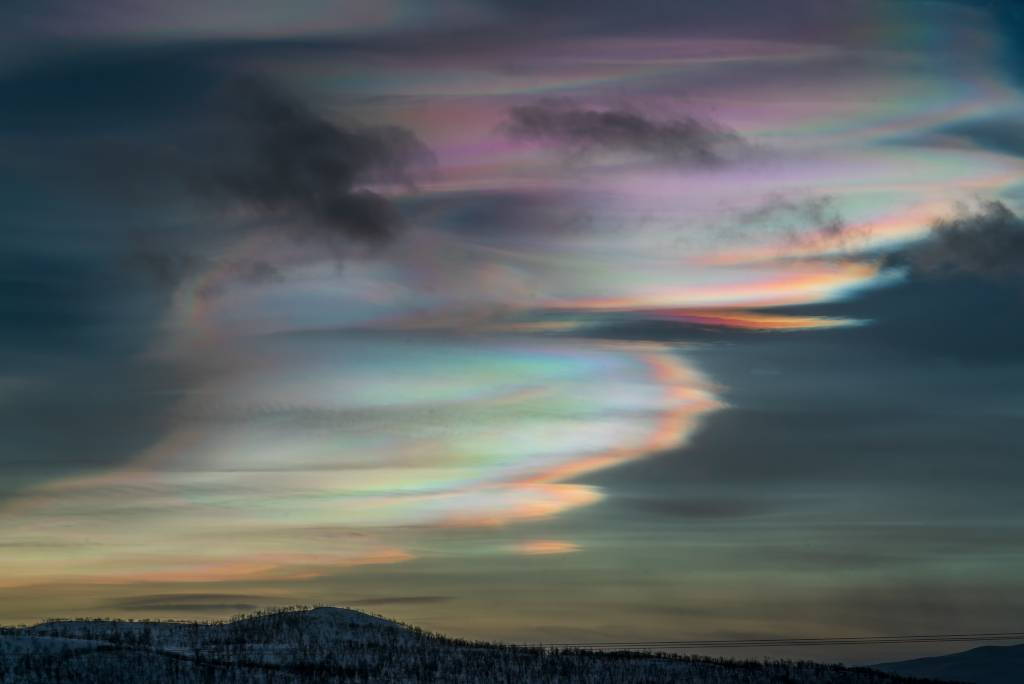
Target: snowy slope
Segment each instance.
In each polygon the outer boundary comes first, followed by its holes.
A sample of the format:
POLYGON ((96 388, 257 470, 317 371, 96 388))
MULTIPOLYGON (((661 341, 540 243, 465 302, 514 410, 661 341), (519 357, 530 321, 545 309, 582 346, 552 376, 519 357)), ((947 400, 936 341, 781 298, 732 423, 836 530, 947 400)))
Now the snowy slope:
POLYGON ((317 608, 310 610, 268 610, 226 623, 134 622, 99 620, 53 621, 28 628, 2 630, 0 656, 0 684, 63 682, 107 684, 150 682, 154 684, 207 684, 221 682, 268 684, 319 682, 326 684, 426 683, 483 684, 491 682, 537 684, 782 684, 897 684, 912 680, 880 671, 810 663, 743 661, 661 655, 639 652, 598 652, 578 650, 556 650, 501 644, 472 643, 427 633, 351 609, 317 608))
POLYGON ((60 652, 66 649, 75 650, 94 650, 99 647, 108 645, 105 641, 86 640, 82 639, 27 635, 22 636, 0 635, 0 653, 9 655, 21 653, 44 652, 60 652))

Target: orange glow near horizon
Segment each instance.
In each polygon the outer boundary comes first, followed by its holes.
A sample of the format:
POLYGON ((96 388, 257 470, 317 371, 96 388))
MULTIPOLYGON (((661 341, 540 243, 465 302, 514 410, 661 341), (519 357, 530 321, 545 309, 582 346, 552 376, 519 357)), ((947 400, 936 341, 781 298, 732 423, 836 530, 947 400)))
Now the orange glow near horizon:
POLYGON ((580 547, 575 544, 564 542, 545 540, 538 540, 524 542, 517 544, 513 547, 515 555, 539 555, 550 554, 569 553, 578 551, 580 547))

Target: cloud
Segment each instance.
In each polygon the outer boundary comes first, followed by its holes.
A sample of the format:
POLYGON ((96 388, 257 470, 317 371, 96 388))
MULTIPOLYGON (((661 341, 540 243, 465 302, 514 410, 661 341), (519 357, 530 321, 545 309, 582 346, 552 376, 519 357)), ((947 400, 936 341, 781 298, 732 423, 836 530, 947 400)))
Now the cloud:
POLYGON ((369 606, 399 604, 415 604, 438 603, 452 600, 452 597, 444 596, 410 596, 408 597, 387 597, 372 599, 367 599, 347 602, 349 606, 369 606))
POLYGON ((128 611, 143 611, 176 612, 185 611, 198 612, 209 611, 213 612, 236 611, 251 611, 272 600, 268 597, 255 595, 187 593, 189 594, 153 594, 119 598, 109 601, 104 607, 128 611), (240 601, 260 600, 259 604, 240 601))
POLYGON ((770 233, 780 234, 784 237, 785 247, 790 250, 820 252, 841 253, 844 259, 865 258, 861 253, 870 237, 870 230, 864 226, 850 225, 839 208, 834 198, 828 195, 819 195, 800 198, 774 193, 767 196, 761 205, 749 211, 741 213, 736 222, 743 228, 769 229, 770 233))
POLYGON ((412 184, 412 168, 430 165, 434 159, 428 149, 409 130, 395 126, 372 127, 328 121, 311 111, 304 103, 264 79, 245 77, 229 82, 216 98, 210 127, 201 138, 202 150, 192 161, 200 164, 193 168, 198 187, 270 214, 302 214, 309 232, 322 231, 372 246, 380 246, 392 240, 402 225, 402 218, 385 197, 359 184, 412 184))
POLYGON ((127 607, 121 607, 122 610, 129 611, 168 612, 179 612, 183 611, 198 612, 252 611, 260 607, 256 604, 241 603, 233 604, 220 603, 218 604, 208 604, 202 603, 194 604, 182 603, 160 604, 141 604, 137 606, 127 607))
POLYGON ((714 166, 722 163, 749 145, 735 132, 711 122, 699 120, 691 116, 665 121, 655 120, 629 108, 607 109, 584 109, 568 99, 545 99, 536 104, 512 107, 502 127, 504 133, 514 139, 545 141, 567 146, 583 154, 601 151, 636 154, 665 163, 699 166, 714 166))
POLYGON ((284 281, 284 277, 276 267, 266 261, 261 260, 251 263, 248 269, 241 274, 240 278, 245 282, 257 284, 260 283, 272 283, 284 281))
POLYGON ((824 235, 837 235, 843 232, 846 222, 835 206, 833 198, 824 195, 805 198, 792 198, 778 193, 774 193, 767 196, 762 203, 753 209, 740 214, 738 221, 743 225, 780 222, 787 228, 793 228, 811 226, 824 235))
POLYGON ((950 275, 956 273, 973 273, 984 277, 999 279, 1024 273, 1024 222, 1000 201, 983 201, 974 212, 963 208, 954 218, 935 220, 928 239, 890 257, 890 264, 908 263, 917 272, 938 275, 950 275))
MULTIPOLYGON (((739 258, 751 260, 802 257, 822 257, 832 261, 862 260, 868 258, 863 253, 869 244, 872 231, 870 224, 849 223, 837 198, 824 194, 811 194, 796 190, 767 193, 754 203, 737 203, 730 199, 721 201, 717 209, 722 218, 713 218, 702 231, 679 230, 678 244, 694 251, 723 249, 739 258)), ((877 261, 877 256, 872 256, 871 261, 877 261)))

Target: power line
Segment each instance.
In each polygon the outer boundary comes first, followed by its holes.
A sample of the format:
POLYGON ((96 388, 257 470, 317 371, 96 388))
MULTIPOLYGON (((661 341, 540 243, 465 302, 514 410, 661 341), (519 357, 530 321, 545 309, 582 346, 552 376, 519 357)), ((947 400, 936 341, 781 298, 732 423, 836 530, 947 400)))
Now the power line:
POLYGON ((616 642, 592 642, 545 644, 555 647, 600 648, 622 648, 626 649, 649 648, 725 648, 779 646, 819 646, 881 644, 897 644, 941 642, 1024 641, 1024 632, 1002 633, 885 636, 865 637, 790 638, 774 639, 712 640, 676 641, 616 642))

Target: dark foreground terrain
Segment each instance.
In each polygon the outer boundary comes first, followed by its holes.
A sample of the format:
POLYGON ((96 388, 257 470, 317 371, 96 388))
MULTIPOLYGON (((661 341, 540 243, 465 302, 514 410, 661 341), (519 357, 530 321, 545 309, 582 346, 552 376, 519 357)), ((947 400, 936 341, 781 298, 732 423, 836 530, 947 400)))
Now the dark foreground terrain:
POLYGON ((340 683, 411 683, 658 684, 894 684, 925 681, 869 669, 786 661, 741 661, 637 652, 603 652, 476 643, 433 635, 351 609, 324 608, 265 611, 225 623, 135 622, 100 620, 54 620, 31 627, 4 628, 0 637, 0 681, 4 684, 54 683, 111 684, 229 683, 282 684, 297 682, 340 683))

